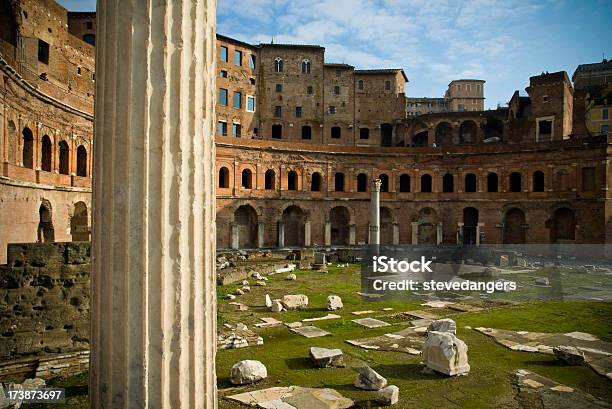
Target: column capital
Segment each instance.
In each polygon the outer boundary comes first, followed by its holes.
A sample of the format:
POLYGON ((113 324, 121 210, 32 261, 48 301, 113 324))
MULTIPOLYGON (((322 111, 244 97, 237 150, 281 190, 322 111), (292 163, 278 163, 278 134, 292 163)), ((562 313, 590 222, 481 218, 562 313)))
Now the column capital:
POLYGON ((371 183, 371 191, 374 192, 380 192, 382 181, 379 179, 373 179, 371 183))

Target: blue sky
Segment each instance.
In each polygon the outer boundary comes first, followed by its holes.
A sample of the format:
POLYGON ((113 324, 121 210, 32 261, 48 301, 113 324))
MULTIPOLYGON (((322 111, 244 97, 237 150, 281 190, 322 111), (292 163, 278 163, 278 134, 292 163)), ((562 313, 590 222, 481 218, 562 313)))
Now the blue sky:
MULTIPOLYGON (((608 59, 612 58, 612 0, 567 1, 563 0, 464 0, 218 0, 217 24, 219 33, 251 43, 270 42, 273 35, 276 43, 318 44, 326 46, 326 62, 345 62, 360 68, 404 68, 410 81, 406 90, 409 96, 442 96, 450 80, 461 78, 477 78, 486 80, 485 88, 486 106, 490 108, 506 103, 517 88, 523 93, 530 75, 565 70, 571 76, 579 63, 601 62, 603 52, 608 59)), ((59 0, 69 10, 95 10, 95 0, 59 0)))

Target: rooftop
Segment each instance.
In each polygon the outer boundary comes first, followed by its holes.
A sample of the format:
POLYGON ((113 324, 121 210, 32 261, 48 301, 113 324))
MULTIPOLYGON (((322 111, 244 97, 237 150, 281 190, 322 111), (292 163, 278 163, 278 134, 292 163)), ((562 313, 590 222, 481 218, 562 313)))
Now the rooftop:
POLYGON ((369 69, 355 70, 356 75, 357 74, 368 75, 391 74, 396 74, 400 71, 406 82, 407 81, 408 83, 408 79, 403 69, 395 68, 391 68, 393 69, 369 69))

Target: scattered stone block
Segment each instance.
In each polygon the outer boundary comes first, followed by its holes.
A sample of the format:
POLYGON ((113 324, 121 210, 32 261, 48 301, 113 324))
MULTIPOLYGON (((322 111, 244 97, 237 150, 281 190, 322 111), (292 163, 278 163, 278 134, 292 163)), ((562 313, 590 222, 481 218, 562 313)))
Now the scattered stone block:
POLYGON ((234 294, 238 296, 240 295, 244 295, 244 291, 241 289, 236 289, 234 293, 234 294))
POLYGON ((227 294, 225 298, 231 300, 233 300, 237 297, 233 294, 227 294))
POLYGON ((251 290, 250 286, 244 286, 241 288, 244 293, 250 292, 251 290))
POLYGON ((320 317, 311 318, 303 319, 302 322, 312 322, 326 320, 333 319, 337 319, 341 318, 341 316, 334 314, 327 314, 326 316, 320 317))
POLYGON ((266 281, 256 281, 255 285, 256 284, 258 286, 265 286, 267 285, 266 281))
POLYGON ((295 295, 287 295, 283 296, 282 303, 284 307, 288 310, 305 309, 308 305, 308 297, 303 294, 299 294, 295 295))
POLYGON ((296 328, 302 327, 302 322, 298 322, 300 321, 297 322, 285 323, 285 327, 286 326, 291 329, 296 328))
POLYGON ((586 360, 584 353, 577 348, 572 346, 557 346, 553 348, 553 352, 556 358, 561 361, 569 365, 576 366, 584 364, 586 360))
POLYGON ((468 362, 467 352, 468 350, 467 345, 453 334, 449 332, 444 332, 430 331, 422 349, 423 362, 427 367, 431 369, 449 376, 467 374, 470 369, 468 362))
POLYGON ((362 318, 360 319, 356 319, 351 321, 367 328, 377 328, 392 325, 388 323, 377 319, 371 318, 362 318))
POLYGON ((449 306, 450 305, 454 304, 453 302, 443 301, 429 301, 425 303, 420 304, 422 305, 420 306, 425 306, 433 308, 445 308, 449 306))
POLYGON ((499 259, 499 266, 502 267, 506 267, 510 265, 509 258, 507 255, 501 255, 499 259))
POLYGON ((375 311, 371 310, 366 310, 362 311, 356 311, 350 313, 357 316, 375 313, 375 311))
POLYGON ((291 329, 291 331, 303 336, 307 338, 315 338, 330 335, 332 334, 328 332, 314 326, 304 326, 300 327, 291 329))
POLYGON ((399 388, 394 385, 390 385, 378 391, 377 397, 376 401, 385 406, 390 406, 396 404, 399 400, 399 388))
POLYGON ((297 278, 296 274, 292 274, 294 273, 287 275, 286 280, 291 281, 295 281, 297 278))
POLYGON ((265 305, 267 308, 271 308, 272 306, 272 301, 269 295, 267 293, 265 296, 265 305))
POLYGON ((456 335, 456 325, 455 321, 449 318, 437 320, 431 322, 428 327, 428 332, 434 331, 443 332, 448 332, 456 335))
POLYGON ((343 352, 339 349, 330 349, 315 347, 310 347, 310 357, 316 367, 320 368, 333 367, 344 367, 343 356, 343 352))
POLYGON ((280 325, 282 324, 282 322, 274 318, 270 317, 264 317, 259 319, 264 322, 255 324, 255 327, 262 328, 270 327, 280 325))
POLYGON ((549 279, 546 277, 539 277, 535 279, 535 284, 541 286, 549 286, 550 284, 549 279))
POLYGON ((239 385, 251 384, 264 379, 267 378, 267 370, 264 364, 259 361, 253 360, 244 360, 235 364, 231 369, 230 379, 232 384, 239 385))
POLYGON ((358 375, 356 380, 354 386, 360 389, 366 390, 377 391, 383 388, 387 385, 387 380, 375 371, 368 366, 365 366, 358 369, 358 375))
POLYGON ((282 303, 278 300, 273 300, 270 309, 273 312, 280 312, 284 311, 284 308, 282 303))
POLYGON ((347 409, 354 406, 354 402, 333 389, 304 388, 297 386, 291 386, 287 387, 274 387, 262 390, 251 391, 240 394, 228 396, 228 400, 253 407, 272 409, 294 409, 298 408, 321 409, 347 409))
POLYGON ((335 295, 331 295, 329 296, 328 296, 326 301, 327 309, 331 311, 334 311, 343 308, 343 304, 341 299, 339 296, 335 295))

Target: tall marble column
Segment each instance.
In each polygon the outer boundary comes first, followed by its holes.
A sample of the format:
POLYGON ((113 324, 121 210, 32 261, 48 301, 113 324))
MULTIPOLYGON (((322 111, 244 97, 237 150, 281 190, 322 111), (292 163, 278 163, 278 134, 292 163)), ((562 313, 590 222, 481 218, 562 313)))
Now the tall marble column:
POLYGON ((380 179, 376 179, 371 182, 371 197, 370 210, 371 212, 369 230, 370 228, 370 245, 380 245, 380 189, 382 184, 380 179))
POLYGON ((284 241, 285 243, 284 234, 284 223, 283 221, 279 221, 278 224, 278 246, 279 248, 283 248, 285 246, 284 241))
POLYGON ((93 259, 91 321, 90 401, 93 408, 216 408, 215 351, 216 344, 215 265, 215 156, 213 139, 215 128, 215 0, 98 0, 95 138, 95 168, 93 186, 93 259))
POLYGON ((239 225, 236 223, 231 223, 230 226, 231 244, 231 248, 234 249, 239 249, 240 237, 239 225))
POLYGON ((264 222, 258 222, 257 226, 257 230, 258 244, 257 243, 258 248, 263 248, 264 246, 264 242, 265 226, 264 222))
POLYGON ((330 246, 331 244, 331 222, 330 220, 326 220, 325 225, 325 246, 330 246))
POLYGON ((307 247, 311 246, 311 221, 307 219, 304 223, 304 245, 307 247))

